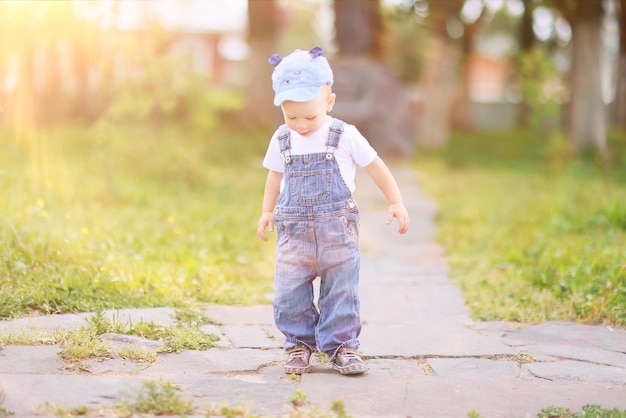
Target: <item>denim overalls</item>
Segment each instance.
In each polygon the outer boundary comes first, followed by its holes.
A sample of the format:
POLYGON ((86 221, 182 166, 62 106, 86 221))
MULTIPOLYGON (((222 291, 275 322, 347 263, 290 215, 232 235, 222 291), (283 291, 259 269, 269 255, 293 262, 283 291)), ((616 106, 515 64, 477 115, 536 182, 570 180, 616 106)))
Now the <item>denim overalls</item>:
POLYGON ((343 121, 333 119, 326 144, 326 152, 301 155, 290 155, 290 131, 285 124, 279 128, 278 140, 284 161, 284 187, 278 198, 274 213, 277 237, 274 310, 276 326, 286 336, 285 349, 303 343, 313 350, 325 352, 332 361, 339 347, 345 346, 358 348, 361 328, 358 288, 360 263, 360 252, 358 242, 359 214, 357 206, 341 175, 334 154, 343 131, 343 121), (319 311, 315 308, 312 282, 318 275, 321 279, 319 302, 319 311))

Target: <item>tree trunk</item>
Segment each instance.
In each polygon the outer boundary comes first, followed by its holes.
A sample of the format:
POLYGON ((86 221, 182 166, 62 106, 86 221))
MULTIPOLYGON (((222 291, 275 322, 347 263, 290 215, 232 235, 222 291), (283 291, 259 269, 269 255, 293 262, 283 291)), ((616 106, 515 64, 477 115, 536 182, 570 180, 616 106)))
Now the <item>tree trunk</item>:
POLYGON ((473 130, 474 126, 472 114, 472 101, 470 95, 470 75, 468 70, 469 64, 469 59, 472 49, 471 45, 472 41, 466 30, 466 34, 461 40, 462 46, 460 54, 460 61, 461 75, 459 82, 458 94, 453 105, 452 120, 452 126, 459 129, 467 131, 473 130))
POLYGON ((618 70, 618 75, 616 96, 614 106, 614 123, 619 127, 626 130, 626 0, 622 0, 619 3, 619 12, 620 40, 618 70))
POLYGON ((430 45, 426 55, 426 62, 421 83, 423 91, 423 109, 418 127, 418 143, 428 147, 442 147, 447 143, 451 124, 452 108, 458 85, 458 67, 461 54, 461 49, 458 41, 449 37, 447 33, 447 25, 450 20, 457 17, 463 4, 462 0, 429 2, 431 11, 429 22, 432 34, 430 45))
POLYGON ((333 88, 337 96, 333 111, 333 115, 357 126, 362 133, 381 155, 398 157, 410 154, 414 144, 414 118, 408 93, 382 62, 380 44, 382 27, 378 0, 334 0, 336 38, 339 48, 339 54, 332 61, 335 82, 333 88))
POLYGON ((379 11, 379 0, 334 0, 336 38, 341 56, 354 56, 374 58, 376 59, 380 57, 380 41, 381 21, 379 11))
POLYGON ((572 43, 572 89, 570 113, 567 132, 571 142, 575 148, 580 149, 592 146, 597 148, 603 157, 607 158, 606 127, 606 121, 605 108, 602 97, 600 67, 601 49, 602 51, 601 31, 603 11, 602 0, 587 0, 577 2, 577 8, 572 27, 573 36, 572 43))
MULTIPOLYGON (((533 31, 533 16, 532 16, 534 9, 533 4, 533 0, 524 0, 524 12, 522 16, 520 28, 520 46, 521 54, 529 54, 535 43, 535 39, 533 31)), ((518 117, 518 123, 520 127, 527 128, 529 125, 530 109, 524 97, 522 97, 522 102, 520 103, 518 117)), ((519 60, 518 62, 518 69, 519 67, 519 60)))
POLYGON ((474 51, 474 42, 477 34, 481 28, 484 21, 486 7, 484 7, 481 15, 477 18, 475 22, 465 25, 464 36, 460 39, 461 47, 460 69, 461 69, 460 85, 454 105, 452 120, 453 127, 467 131, 473 130, 475 125, 472 110, 472 99, 470 95, 471 75, 469 71, 469 66, 470 58, 474 51))
POLYGON ((247 102, 242 114, 244 122, 255 125, 261 125, 274 124, 277 117, 277 111, 273 104, 273 93, 271 79, 273 68, 268 62, 269 57, 275 52, 276 39, 278 31, 278 24, 276 4, 275 0, 248 0, 248 18, 249 24, 248 28, 249 62, 249 82, 246 93, 247 102))

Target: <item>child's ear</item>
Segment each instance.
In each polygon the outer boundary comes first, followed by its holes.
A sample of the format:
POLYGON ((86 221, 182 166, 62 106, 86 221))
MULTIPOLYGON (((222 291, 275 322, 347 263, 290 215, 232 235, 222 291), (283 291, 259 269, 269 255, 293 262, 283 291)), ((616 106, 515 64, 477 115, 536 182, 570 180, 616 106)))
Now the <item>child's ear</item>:
POLYGON ((336 94, 335 93, 331 93, 329 96, 327 104, 327 112, 333 111, 331 110, 333 109, 335 102, 336 98, 336 94))

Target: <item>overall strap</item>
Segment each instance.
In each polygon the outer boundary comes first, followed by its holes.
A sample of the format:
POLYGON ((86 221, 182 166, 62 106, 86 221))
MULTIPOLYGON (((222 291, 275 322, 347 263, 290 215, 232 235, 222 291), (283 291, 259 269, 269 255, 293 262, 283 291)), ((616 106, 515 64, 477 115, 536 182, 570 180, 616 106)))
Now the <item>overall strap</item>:
POLYGON ((335 151, 338 145, 339 141, 344 129, 344 121, 334 118, 329 129, 329 134, 328 138, 326 142, 326 159, 332 159, 335 151))
POLYGON ((277 136, 277 140, 279 144, 281 154, 286 164, 291 164, 290 148, 291 150, 290 139, 290 132, 288 127, 285 123, 279 127, 277 136))

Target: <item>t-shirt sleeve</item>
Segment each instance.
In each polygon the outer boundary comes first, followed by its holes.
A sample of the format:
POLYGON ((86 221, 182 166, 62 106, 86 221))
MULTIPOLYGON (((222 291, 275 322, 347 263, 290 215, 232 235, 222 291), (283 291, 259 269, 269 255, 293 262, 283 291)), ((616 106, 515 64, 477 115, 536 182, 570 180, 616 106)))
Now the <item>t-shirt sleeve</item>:
POLYGON ((272 136, 262 164, 263 164, 263 167, 273 171, 282 172, 284 171, 284 165, 283 158, 280 152, 280 147, 277 138, 277 130, 272 136))
POLYGON ((352 156, 356 164, 362 167, 369 165, 378 155, 376 150, 370 145, 368 141, 354 125, 345 124, 344 133, 346 139, 348 139, 348 145, 352 156))

